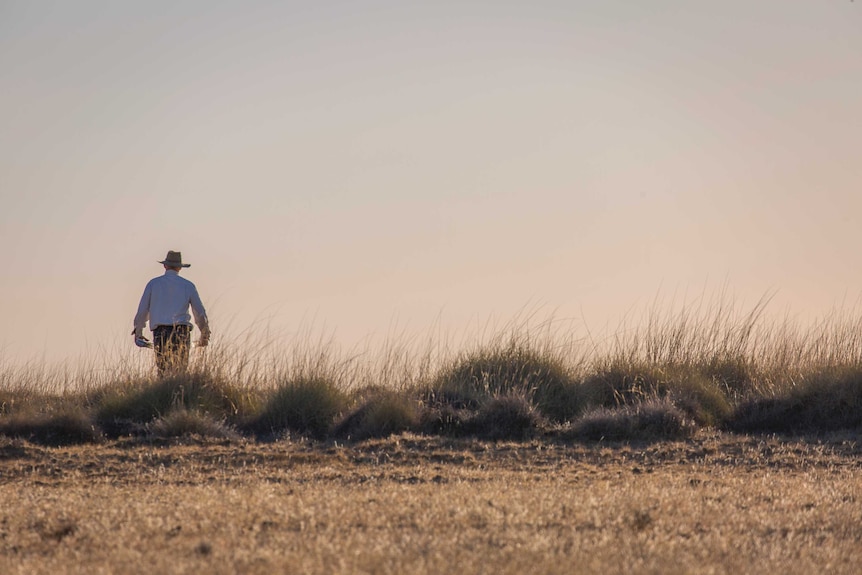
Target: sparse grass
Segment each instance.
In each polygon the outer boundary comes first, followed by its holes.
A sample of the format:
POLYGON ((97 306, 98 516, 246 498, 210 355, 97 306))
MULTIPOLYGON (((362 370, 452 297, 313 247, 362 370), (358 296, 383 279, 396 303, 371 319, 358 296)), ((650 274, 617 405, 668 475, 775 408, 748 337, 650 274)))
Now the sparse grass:
POLYGON ((859 443, 851 436, 827 437, 811 442, 707 432, 685 441, 634 444, 485 441, 418 437, 410 434, 343 445, 288 440, 273 444, 227 443, 223 441, 130 442, 51 448, 0 438, 0 497, 4 501, 0 524, 0 568, 7 574, 92 573, 323 573, 499 574, 759 573, 856 575, 862 562, 862 525, 859 520, 859 443))

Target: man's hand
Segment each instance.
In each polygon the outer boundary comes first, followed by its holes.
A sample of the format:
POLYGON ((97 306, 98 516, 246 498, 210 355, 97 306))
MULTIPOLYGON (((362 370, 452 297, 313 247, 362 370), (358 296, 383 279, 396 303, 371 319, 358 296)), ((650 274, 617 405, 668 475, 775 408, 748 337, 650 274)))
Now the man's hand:
POLYGON ((152 348, 153 346, 152 342, 145 337, 141 334, 137 334, 137 330, 133 329, 131 333, 134 342, 136 346, 144 348, 152 348))
POLYGON ((202 332, 200 337, 198 341, 198 347, 207 347, 209 342, 210 336, 210 332, 206 331, 208 332, 202 332))

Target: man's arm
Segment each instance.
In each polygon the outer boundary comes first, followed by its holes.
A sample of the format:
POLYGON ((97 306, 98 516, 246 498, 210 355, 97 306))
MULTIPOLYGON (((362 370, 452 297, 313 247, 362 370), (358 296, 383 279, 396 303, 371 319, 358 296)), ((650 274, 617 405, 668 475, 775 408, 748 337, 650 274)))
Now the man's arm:
POLYGON ((148 283, 141 298, 137 312, 134 318, 134 334, 136 338, 143 336, 143 329, 149 318, 149 313, 151 294, 151 284, 148 283))
POLYGON ((196 325, 201 332, 201 335, 199 345, 203 346, 207 346, 210 336, 210 329, 206 312, 196 288, 194 288, 190 297, 190 302, 196 325))

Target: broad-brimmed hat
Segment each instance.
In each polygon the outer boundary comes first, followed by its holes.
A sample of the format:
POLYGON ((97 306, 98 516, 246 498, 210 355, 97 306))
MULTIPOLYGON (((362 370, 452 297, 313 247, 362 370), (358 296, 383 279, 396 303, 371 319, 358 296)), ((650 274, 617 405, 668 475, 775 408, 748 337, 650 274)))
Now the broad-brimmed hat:
POLYGON ((161 264, 166 265, 170 267, 181 267, 185 268, 190 267, 190 264, 183 264, 182 259, 181 252, 177 251, 168 251, 165 260, 158 262, 161 264))

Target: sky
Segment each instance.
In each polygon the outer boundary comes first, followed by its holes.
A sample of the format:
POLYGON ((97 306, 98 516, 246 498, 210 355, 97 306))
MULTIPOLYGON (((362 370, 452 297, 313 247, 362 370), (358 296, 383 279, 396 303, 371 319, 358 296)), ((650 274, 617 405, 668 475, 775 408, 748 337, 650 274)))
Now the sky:
POLYGON ((772 309, 811 318, 858 301, 862 291, 862 3, 846 0, 458 1, 360 0, 344 1, 0 1, 0 240, 4 262, 0 283, 0 360, 108 357, 117 346, 133 345, 128 335, 141 293, 168 250, 180 250, 208 310, 215 338, 266 328, 287 334, 313 323, 346 347, 396 330, 455 330, 536 310, 596 330, 659 298, 684 299, 719 290, 745 306, 770 293, 772 309))

